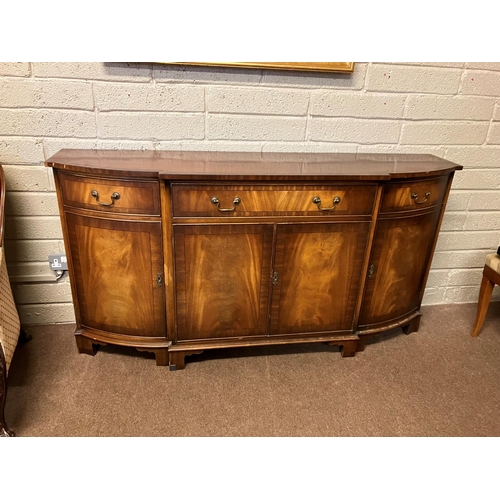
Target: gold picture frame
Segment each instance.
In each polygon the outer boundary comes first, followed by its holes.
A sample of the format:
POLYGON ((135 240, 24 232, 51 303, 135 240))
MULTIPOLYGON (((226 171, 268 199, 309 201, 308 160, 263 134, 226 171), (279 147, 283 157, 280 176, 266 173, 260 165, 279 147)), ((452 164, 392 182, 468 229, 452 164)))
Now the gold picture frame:
POLYGON ((228 67, 243 68, 266 69, 297 71, 324 72, 336 72, 351 73, 354 69, 354 62, 168 62, 163 64, 187 65, 204 66, 213 66, 228 67))

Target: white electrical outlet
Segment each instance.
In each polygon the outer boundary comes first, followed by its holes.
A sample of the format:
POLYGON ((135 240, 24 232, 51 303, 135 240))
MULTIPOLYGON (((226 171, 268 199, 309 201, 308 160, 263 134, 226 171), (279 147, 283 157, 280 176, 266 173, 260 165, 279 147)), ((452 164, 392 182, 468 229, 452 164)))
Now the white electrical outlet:
POLYGON ((64 254, 53 254, 49 255, 49 261, 50 269, 56 271, 63 271, 68 270, 67 259, 66 255, 64 254))

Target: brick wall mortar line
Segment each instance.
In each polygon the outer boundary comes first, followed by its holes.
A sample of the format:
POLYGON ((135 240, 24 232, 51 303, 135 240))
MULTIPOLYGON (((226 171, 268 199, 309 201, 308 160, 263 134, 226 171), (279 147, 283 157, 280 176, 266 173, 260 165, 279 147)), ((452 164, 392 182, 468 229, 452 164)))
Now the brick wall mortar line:
POLYGON ((207 93, 207 89, 205 85, 203 88, 204 114, 204 133, 203 140, 207 142, 208 121, 209 114, 208 110, 208 106, 207 97, 208 99, 207 93))
POLYGON ((311 112, 311 98, 312 92, 309 92, 307 104, 306 117, 305 137, 305 141, 307 142, 311 142, 309 138, 309 132, 310 122, 312 117, 311 112))

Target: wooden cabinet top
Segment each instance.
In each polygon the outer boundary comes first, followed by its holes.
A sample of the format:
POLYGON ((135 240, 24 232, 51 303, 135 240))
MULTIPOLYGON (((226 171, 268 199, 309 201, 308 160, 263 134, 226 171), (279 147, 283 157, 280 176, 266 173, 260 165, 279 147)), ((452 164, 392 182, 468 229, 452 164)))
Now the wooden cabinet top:
POLYGON ((45 162, 45 166, 72 171, 89 173, 89 169, 100 175, 116 175, 134 177, 148 177, 172 180, 242 180, 284 181, 299 180, 304 181, 341 179, 350 180, 383 180, 425 177, 442 175, 455 170, 461 170, 462 166, 432 155, 412 154, 366 154, 344 153, 272 153, 250 152, 206 152, 134 150, 94 150, 62 149, 45 162))

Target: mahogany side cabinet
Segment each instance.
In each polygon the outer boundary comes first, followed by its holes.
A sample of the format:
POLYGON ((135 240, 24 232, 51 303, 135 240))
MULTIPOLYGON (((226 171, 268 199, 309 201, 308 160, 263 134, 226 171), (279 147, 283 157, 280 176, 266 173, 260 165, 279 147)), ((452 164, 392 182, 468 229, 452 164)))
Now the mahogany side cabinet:
POLYGON ((463 167, 431 155, 250 153, 208 152, 75 150, 61 150, 45 163, 54 173, 76 319, 76 342, 80 353, 95 354, 97 345, 116 344, 154 353, 158 365, 169 365, 171 370, 185 368, 185 356, 216 348, 319 342, 340 346, 342 356, 351 356, 363 349, 366 336, 401 326, 406 334, 418 330, 423 293, 454 173, 463 167))

